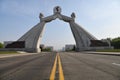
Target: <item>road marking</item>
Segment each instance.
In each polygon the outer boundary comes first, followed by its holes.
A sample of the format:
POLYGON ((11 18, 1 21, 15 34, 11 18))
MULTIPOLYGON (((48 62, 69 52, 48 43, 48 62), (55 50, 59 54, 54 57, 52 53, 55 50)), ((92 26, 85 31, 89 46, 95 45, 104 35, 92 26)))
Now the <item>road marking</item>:
POLYGON ((54 80, 55 79, 55 75, 57 63, 57 58, 58 54, 57 54, 55 59, 53 67, 51 72, 50 79, 50 80, 54 80))
POLYGON ((59 80, 64 80, 64 78, 62 66, 60 56, 58 54, 58 58, 59 70, 59 80))
POLYGON ((54 63, 50 76, 50 80, 55 80, 55 75, 57 66, 57 62, 58 64, 59 76, 59 80, 64 80, 64 78, 62 66, 60 57, 58 53, 57 53, 54 63))
POLYGON ((120 64, 116 63, 111 63, 114 65, 120 66, 120 64))

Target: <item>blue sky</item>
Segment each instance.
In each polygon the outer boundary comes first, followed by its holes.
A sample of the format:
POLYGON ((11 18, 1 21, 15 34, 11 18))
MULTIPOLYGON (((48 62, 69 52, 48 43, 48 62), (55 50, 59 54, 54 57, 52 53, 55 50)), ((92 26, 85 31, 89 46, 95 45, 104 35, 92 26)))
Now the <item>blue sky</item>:
MULTIPOLYGON (((73 11, 76 15, 76 23, 77 23, 87 30, 89 32, 95 36, 96 38, 101 39, 109 37, 113 38, 116 37, 120 36, 120 0, 0 0, 0 42, 7 41, 14 41, 18 39, 19 38, 30 29, 39 22, 39 18, 38 17, 40 12, 41 12, 45 15, 43 16, 48 16, 53 14, 53 8, 56 6, 61 6, 62 10, 62 14, 69 16, 70 16, 73 11)), ((66 44, 75 44, 75 42, 71 31, 68 23, 66 23, 57 19, 57 20, 51 22, 46 24, 45 30, 43 36, 42 43, 44 43, 46 45, 52 45, 56 48, 54 49, 58 49, 62 47, 66 44)))

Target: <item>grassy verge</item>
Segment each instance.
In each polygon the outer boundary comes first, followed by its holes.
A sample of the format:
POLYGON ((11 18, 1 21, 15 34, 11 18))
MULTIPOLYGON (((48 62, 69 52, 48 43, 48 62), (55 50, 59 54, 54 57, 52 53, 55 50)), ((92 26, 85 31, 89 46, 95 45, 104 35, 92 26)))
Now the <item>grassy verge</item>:
POLYGON ((18 52, 14 51, 0 51, 0 54, 18 54, 18 52))
POLYGON ((120 49, 109 49, 107 50, 97 50, 97 52, 120 52, 120 49))

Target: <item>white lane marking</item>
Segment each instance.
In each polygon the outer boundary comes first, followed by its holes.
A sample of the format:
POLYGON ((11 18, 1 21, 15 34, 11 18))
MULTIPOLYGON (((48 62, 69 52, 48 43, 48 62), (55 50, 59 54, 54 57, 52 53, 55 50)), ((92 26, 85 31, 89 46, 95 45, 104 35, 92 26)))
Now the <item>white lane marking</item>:
POLYGON ((114 65, 120 66, 120 64, 116 63, 111 63, 114 65))

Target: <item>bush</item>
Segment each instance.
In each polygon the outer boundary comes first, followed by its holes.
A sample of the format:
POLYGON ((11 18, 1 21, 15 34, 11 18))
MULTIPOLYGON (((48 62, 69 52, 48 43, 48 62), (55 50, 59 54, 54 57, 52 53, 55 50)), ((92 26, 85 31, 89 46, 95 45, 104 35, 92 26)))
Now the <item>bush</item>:
POLYGON ((44 48, 46 49, 41 49, 41 51, 49 51, 47 52, 53 51, 49 48, 44 48))
POLYGON ((120 37, 112 39, 111 43, 112 47, 113 45, 115 49, 120 49, 120 37))
POLYGON ((0 44, 0 48, 3 48, 3 44, 1 42, 0 44))

